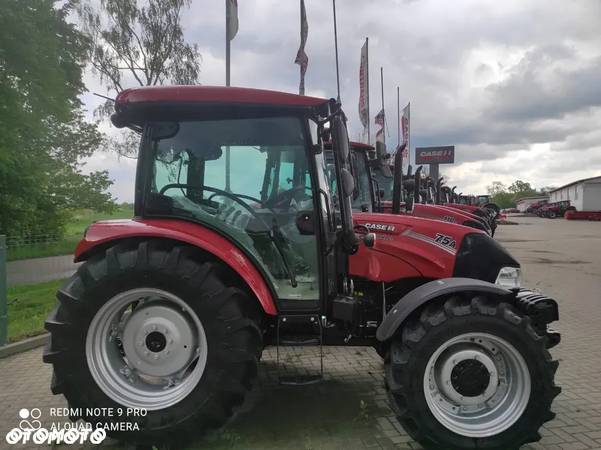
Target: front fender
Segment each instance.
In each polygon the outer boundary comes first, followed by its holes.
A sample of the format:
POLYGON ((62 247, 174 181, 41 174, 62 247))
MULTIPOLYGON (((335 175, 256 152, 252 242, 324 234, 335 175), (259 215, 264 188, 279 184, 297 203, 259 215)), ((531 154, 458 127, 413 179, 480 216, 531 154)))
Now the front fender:
POLYGON ((458 292, 479 292, 504 296, 512 295, 512 292, 495 284, 477 279, 456 277, 454 278, 446 278, 432 281, 418 287, 411 291, 399 300, 392 308, 378 328, 376 335, 377 339, 382 342, 391 338, 411 313, 432 299, 458 292))
POLYGON ((265 313, 269 315, 276 315, 277 311, 271 290, 258 268, 246 254, 232 242, 216 232, 198 224, 179 220, 165 219, 141 219, 137 218, 133 220, 120 220, 100 221, 93 224, 87 229, 84 238, 79 244, 75 252, 75 262, 87 259, 98 250, 103 249, 119 240, 134 238, 159 238, 175 240, 189 244, 213 255, 227 265, 241 277, 258 299, 265 313))

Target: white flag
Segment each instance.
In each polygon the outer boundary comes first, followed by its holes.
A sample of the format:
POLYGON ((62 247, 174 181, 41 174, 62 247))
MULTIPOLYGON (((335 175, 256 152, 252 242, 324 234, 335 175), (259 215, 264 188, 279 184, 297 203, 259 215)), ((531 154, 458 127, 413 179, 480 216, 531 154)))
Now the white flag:
POLYGON ((239 24, 238 21, 238 9, 237 0, 227 0, 226 5, 226 18, 228 27, 227 40, 233 40, 237 33, 239 24))
POLYGON ((304 0, 301 0, 300 7, 301 20, 300 33, 301 42, 298 50, 296 58, 294 62, 300 65, 300 75, 299 94, 304 95, 304 79, 308 64, 308 57, 305 51, 305 47, 307 39, 308 33, 308 25, 304 0))
POLYGON ((368 42, 367 38, 361 50, 360 67, 359 82, 360 80, 359 107, 359 118, 364 128, 368 127, 369 118, 368 79, 368 42))
POLYGON ((402 143, 406 144, 405 150, 403 152, 403 166, 407 167, 409 163, 409 150, 410 141, 409 143, 410 135, 410 102, 403 109, 401 119, 402 139, 402 143))

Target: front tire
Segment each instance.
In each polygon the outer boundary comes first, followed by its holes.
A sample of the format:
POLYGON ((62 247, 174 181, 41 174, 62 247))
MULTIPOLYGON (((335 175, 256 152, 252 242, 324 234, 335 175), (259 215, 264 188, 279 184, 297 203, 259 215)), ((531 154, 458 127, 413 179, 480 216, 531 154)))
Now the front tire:
POLYGON ((535 333, 528 317, 524 316, 508 303, 499 303, 480 295, 469 299, 454 295, 443 303, 433 304, 408 321, 398 336, 393 339, 385 364, 387 388, 391 405, 402 425, 408 434, 427 448, 440 449, 459 449, 475 448, 505 450, 514 449, 525 443, 540 440, 538 431, 542 424, 555 416, 550 410, 553 398, 561 391, 554 383, 554 375, 558 365, 546 350, 544 338, 535 333))
POLYGON ((242 402, 255 377, 262 348, 262 335, 258 322, 259 314, 253 302, 224 265, 191 247, 161 240, 124 241, 89 259, 57 294, 60 303, 45 322, 52 337, 44 353, 44 361, 53 364, 52 390, 54 394, 62 393, 78 414, 72 420, 81 418, 95 426, 109 426, 108 433, 119 439, 151 444, 182 444, 200 432, 221 426, 242 402), (100 416, 91 408, 110 408, 123 413, 112 417, 100 416), (147 411, 145 416, 135 416, 135 408, 147 411), (129 423, 124 430, 114 423, 129 423), (127 407, 133 416, 126 416, 127 407))

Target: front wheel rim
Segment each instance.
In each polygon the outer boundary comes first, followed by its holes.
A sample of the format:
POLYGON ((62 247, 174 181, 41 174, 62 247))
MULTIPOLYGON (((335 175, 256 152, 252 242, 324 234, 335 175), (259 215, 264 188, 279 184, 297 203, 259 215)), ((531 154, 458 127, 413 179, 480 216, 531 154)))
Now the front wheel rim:
POLYGON ((500 337, 485 333, 466 333, 450 339, 437 349, 428 361, 424 375, 423 386, 426 402, 435 419, 451 431, 463 436, 478 438, 494 436, 510 428, 523 414, 529 401, 531 389, 531 381, 529 369, 523 357, 513 345, 500 337))
POLYGON ((109 397, 122 406, 150 410, 158 410, 172 406, 187 397, 198 384, 205 370, 208 352, 207 340, 203 325, 197 315, 182 299, 168 292, 152 288, 140 288, 123 292, 109 299, 97 312, 89 325, 86 341, 86 357, 90 373, 100 389, 109 397))

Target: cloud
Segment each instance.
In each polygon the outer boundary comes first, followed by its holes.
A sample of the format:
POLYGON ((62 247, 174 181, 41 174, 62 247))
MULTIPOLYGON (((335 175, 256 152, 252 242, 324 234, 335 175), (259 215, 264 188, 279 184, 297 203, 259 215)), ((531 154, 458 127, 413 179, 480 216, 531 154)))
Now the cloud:
MULTIPOLYGON (((482 193, 494 179, 510 183, 518 177, 536 186, 557 185, 582 177, 600 174, 598 122, 601 117, 601 35, 599 31, 601 3, 596 0, 569 2, 558 0, 459 0, 453 1, 345 0, 337 2, 341 93, 344 108, 349 118, 350 136, 357 136, 361 131, 357 113, 359 52, 366 35, 370 38, 370 86, 372 119, 381 106, 380 87, 380 67, 384 68, 384 102, 388 120, 388 142, 396 145, 396 86, 400 87, 400 107, 411 101, 412 146, 455 144, 457 164, 440 168, 464 192, 482 193)), ((299 43, 299 1, 250 0, 239 3, 239 33, 232 42, 232 84, 296 92, 298 88, 299 67, 293 63, 299 43)), ((224 2, 193 2, 183 17, 185 37, 198 45, 203 58, 200 81, 205 85, 223 84, 225 73, 224 2)), ((309 25, 309 34, 306 51, 310 59, 306 81, 307 95, 336 97, 336 82, 331 1, 305 0, 309 25)), ((133 199, 133 167, 106 156, 95 157, 94 168, 106 163, 115 180, 119 198, 133 199)), ((100 100, 86 94, 84 100, 90 111, 100 100)), ((90 89, 103 90, 90 74, 85 80, 90 89)))

